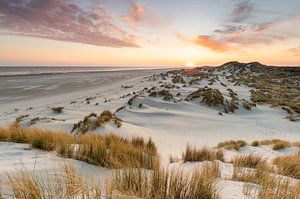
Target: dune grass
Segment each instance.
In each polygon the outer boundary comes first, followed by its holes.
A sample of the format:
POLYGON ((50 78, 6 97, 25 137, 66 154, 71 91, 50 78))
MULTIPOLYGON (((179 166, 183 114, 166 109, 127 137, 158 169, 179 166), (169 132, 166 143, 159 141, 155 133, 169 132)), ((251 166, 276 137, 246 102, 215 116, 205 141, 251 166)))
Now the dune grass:
POLYGON ((281 141, 276 143, 272 146, 272 147, 273 150, 277 150, 284 149, 291 146, 289 142, 285 141, 281 141))
POLYGON ((294 143, 283 140, 277 139, 273 139, 269 140, 253 141, 251 145, 253 146, 266 145, 272 145, 272 149, 274 150, 278 150, 287 148, 293 146, 298 146, 299 148, 299 143, 297 142, 294 143))
POLYGON ((261 187, 261 189, 258 195, 258 198, 261 199, 269 198, 276 199, 295 199, 299 198, 300 191, 297 187, 297 185, 292 184, 288 179, 280 178, 281 177, 268 176, 268 178, 266 178, 260 183, 261 187))
POLYGON ((234 167, 233 171, 232 180, 236 181, 240 181, 250 183, 260 184, 261 182, 269 176, 269 174, 268 172, 256 169, 253 169, 241 167, 234 167))
POLYGON ((278 173, 282 175, 288 176, 293 178, 300 179, 300 152, 299 152, 296 154, 286 156, 278 157, 273 160, 273 164, 277 166, 278 170, 278 173))
POLYGON ((7 128, 0 128, 0 141, 23 143, 29 144, 34 148, 35 148, 47 151, 54 151, 61 155, 61 156, 84 161, 93 164, 109 168, 134 168, 139 167, 149 169, 156 168, 159 164, 157 151, 155 145, 150 138, 147 142, 142 138, 135 138, 131 139, 123 138, 113 134, 99 136, 101 135, 81 135, 75 136, 62 132, 57 132, 43 129, 20 127, 17 123, 7 128))
POLYGON ((112 179, 110 192, 112 196, 119 198, 133 198, 156 199, 174 199, 172 198, 181 199, 191 198, 200 199, 219 199, 219 190, 216 185, 216 178, 220 175, 218 163, 210 163, 212 164, 207 164, 200 169, 192 171, 190 175, 186 175, 186 173, 181 170, 166 170, 160 169, 152 171, 139 169, 133 169, 120 171, 116 172, 112 179))
POLYGON ((244 181, 243 188, 243 193, 246 195, 250 196, 251 198, 264 199, 268 198, 277 199, 296 199, 298 198, 300 193, 299 184, 292 183, 292 182, 287 179, 280 177, 270 175, 265 172, 257 171, 254 170, 250 171, 246 171, 244 170, 239 176, 238 180, 240 181, 244 181))
POLYGON ((192 147, 189 145, 188 144, 185 151, 182 155, 182 158, 184 162, 191 161, 191 162, 200 161, 212 161, 217 160, 224 161, 224 154, 223 150, 218 149, 216 150, 205 147, 198 149, 196 147, 192 147))
POLYGON ((248 144, 245 141, 241 140, 236 140, 238 141, 230 140, 232 141, 227 141, 219 143, 217 147, 220 148, 224 148, 230 150, 234 149, 235 150, 239 151, 240 148, 245 146, 248 144))
POLYGON ((17 124, 14 124, 7 128, 0 128, 0 141, 6 142, 25 143, 29 144, 34 148, 35 148, 47 151, 51 151, 58 150, 61 146, 65 145, 69 145, 75 143, 75 137, 63 132, 54 131, 42 129, 34 128, 25 128, 21 127, 17 124))
POLYGON ((71 133, 75 132, 74 131, 78 134, 84 134, 89 131, 92 131, 98 128, 99 127, 104 127, 106 123, 112 121, 119 129, 122 125, 122 120, 110 111, 106 110, 107 111, 103 111, 100 115, 98 115, 95 113, 91 113, 83 118, 84 119, 79 121, 73 125, 73 130, 72 128, 71 133))
MULTIPOLYGON (((88 179, 80 174, 76 170, 74 166, 70 164, 64 164, 62 170, 63 171, 57 171, 53 173, 42 173, 37 174, 24 169, 12 174, 8 174, 7 179, 8 192, 12 198, 21 199, 27 198, 30 199, 43 199, 66 198, 84 198, 88 199, 97 198, 101 198, 101 192, 102 194, 100 183, 93 179, 88 179)), ((4 192, 2 195, 4 196, 4 192)))
POLYGON ((233 166, 238 167, 258 168, 267 168, 268 166, 268 164, 266 160, 259 156, 251 154, 248 155, 242 155, 236 156, 233 160, 233 166))

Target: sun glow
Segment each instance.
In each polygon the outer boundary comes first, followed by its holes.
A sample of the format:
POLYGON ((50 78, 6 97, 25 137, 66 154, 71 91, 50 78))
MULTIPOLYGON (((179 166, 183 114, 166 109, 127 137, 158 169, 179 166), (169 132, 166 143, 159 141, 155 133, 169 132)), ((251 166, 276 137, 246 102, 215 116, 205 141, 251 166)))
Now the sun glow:
POLYGON ((194 68, 196 66, 194 62, 188 62, 183 66, 190 68, 194 68))

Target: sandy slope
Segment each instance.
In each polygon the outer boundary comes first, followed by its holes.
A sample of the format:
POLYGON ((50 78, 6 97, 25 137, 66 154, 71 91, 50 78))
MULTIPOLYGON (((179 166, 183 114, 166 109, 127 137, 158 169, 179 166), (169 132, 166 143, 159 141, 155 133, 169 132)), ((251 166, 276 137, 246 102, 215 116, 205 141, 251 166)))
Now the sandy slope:
MULTIPOLYGON (((14 121, 18 115, 29 114, 29 118, 40 117, 54 117, 65 121, 38 122, 34 126, 70 131, 75 123, 92 112, 100 113, 104 110, 114 110, 125 105, 125 109, 116 114, 124 121, 120 129, 109 123, 103 128, 98 128, 93 132, 102 134, 112 132, 126 136, 136 136, 151 137, 158 147, 163 164, 167 164, 170 155, 179 156, 188 143, 199 147, 204 145, 213 146, 222 141, 235 139, 242 139, 248 142, 255 140, 276 138, 294 141, 300 139, 300 122, 291 122, 285 119, 286 112, 279 108, 272 108, 266 105, 258 105, 249 111, 241 107, 234 113, 219 115, 221 109, 206 106, 197 101, 187 102, 183 100, 189 93, 209 83, 205 80, 196 85, 184 87, 180 84, 176 84, 178 88, 172 88, 171 93, 175 96, 178 92, 182 95, 170 101, 165 101, 160 97, 151 97, 145 92, 135 100, 132 106, 127 105, 127 101, 134 95, 123 97, 129 93, 140 91, 153 86, 158 86, 161 79, 149 78, 150 74, 158 71, 139 72, 120 74, 116 77, 106 75, 104 81, 97 75, 71 77, 60 77, 60 81, 67 80, 67 84, 62 84, 55 78, 46 80, 50 86, 46 89, 45 95, 35 94, 36 91, 22 91, 21 100, 4 100, 0 105, 0 125, 7 125, 14 121), (65 108, 63 114, 56 114, 51 111, 51 107, 61 106, 65 108), (77 82, 78 84, 75 90, 67 88, 77 82), (92 96, 89 105, 85 99, 92 96), (49 90, 58 87, 57 93, 49 90), (144 105, 140 108, 138 107, 140 103, 144 105), (125 84, 131 88, 124 88, 125 84)), ((34 150, 25 152, 20 145, 0 143, 0 171, 9 170, 17 168, 19 159, 26 165, 31 165, 28 167, 45 168, 54 158, 54 164, 60 159, 50 154, 34 150), (41 167, 36 165, 36 154, 41 157, 42 162, 48 162, 41 167)), ((227 88, 231 88, 243 99, 249 100, 250 95, 248 86, 235 86, 224 78, 219 79, 229 87, 224 87, 217 82, 209 87, 219 89, 228 98, 227 88)), ((248 198, 242 194, 242 183, 222 180, 221 185, 225 191, 224 198, 248 198)), ((242 148, 242 153, 252 152, 271 157, 275 157, 282 154, 264 148, 242 148)), ((32 84, 43 84, 43 80, 41 79, 32 84)), ((300 149, 287 149, 294 152, 300 149)), ((170 83, 170 78, 163 82, 170 83)), ((229 154, 230 158, 235 154, 229 154)), ((2 100, 6 97, 1 95, 2 100)), ((42 85, 34 85, 40 87, 42 85)))

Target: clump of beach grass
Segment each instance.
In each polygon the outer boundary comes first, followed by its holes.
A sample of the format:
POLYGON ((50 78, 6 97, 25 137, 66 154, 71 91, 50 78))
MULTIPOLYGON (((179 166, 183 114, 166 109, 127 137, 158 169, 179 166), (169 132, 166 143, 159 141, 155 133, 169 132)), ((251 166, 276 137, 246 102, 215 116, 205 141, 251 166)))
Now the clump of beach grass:
POLYGON ((274 150, 279 150, 284 149, 288 147, 290 147, 290 143, 286 141, 280 141, 276 143, 275 143, 272 148, 274 150))
POLYGON ((232 141, 227 141, 219 143, 217 147, 220 148, 224 148, 230 150, 235 149, 235 150, 239 151, 240 148, 246 146, 247 143, 245 141, 241 140, 236 140, 238 141, 230 140, 232 141))
POLYGON ((103 111, 100 115, 95 114, 97 113, 92 113, 84 117, 84 119, 79 121, 79 122, 74 124, 72 129, 71 132, 72 134, 75 130, 76 133, 80 133, 85 134, 86 132, 94 130, 99 127, 104 127, 104 126, 106 123, 112 121, 119 129, 122 125, 122 120, 114 114, 112 113, 108 110, 105 110, 107 111, 103 111))
POLYGON ((264 167, 264 168, 268 167, 267 164, 268 166, 267 160, 266 160, 259 156, 251 154, 247 154, 249 155, 240 155, 235 157, 232 162, 233 162, 233 166, 238 167, 258 168, 260 168, 264 167))
POLYGON ((145 141, 143 138, 135 138, 131 139, 123 138, 113 134, 103 135, 81 135, 75 136, 62 132, 58 132, 36 128, 22 127, 16 124, 6 128, 0 128, 0 141, 14 142, 21 143, 26 143, 35 148, 47 151, 54 151, 61 155, 61 156, 84 161, 93 164, 109 168, 144 168, 151 169, 155 168, 159 165, 159 161, 156 147, 152 140, 145 141))
POLYGON ((291 146, 295 146, 296 144, 288 142, 289 141, 286 141, 278 139, 273 139, 269 140, 253 141, 251 145, 253 146, 266 145, 272 145, 272 149, 275 150, 285 149, 286 148, 291 146))
POLYGON ((63 112, 64 107, 53 107, 50 109, 54 112, 52 113, 57 113, 58 114, 63 112))
POLYGON ((85 198, 89 199, 94 198, 101 198, 101 192, 102 194, 100 183, 93 179, 88 179, 77 171, 73 165, 69 164, 64 164, 62 170, 63 171, 57 171, 51 174, 47 173, 39 173, 39 174, 31 172, 25 169, 20 170, 13 174, 8 174, 7 179, 7 185, 12 197, 18 199, 28 198, 30 199, 37 198, 41 199, 64 198, 85 198))
POLYGON ((300 179, 300 152, 297 153, 292 155, 278 157, 273 160, 273 164, 277 166, 278 170, 278 173, 282 175, 288 176, 293 178, 300 179))
POLYGON ((280 177, 268 176, 268 178, 265 178, 260 184, 261 190, 259 191, 258 198, 261 199, 269 198, 276 199, 294 199, 299 198, 300 192, 299 188, 297 188, 295 184, 291 183, 288 179, 285 179, 280 177))
POLYGON ((220 176, 219 166, 216 162, 215 163, 207 164, 200 169, 195 170, 190 173, 190 175, 186 175, 185 171, 179 170, 157 169, 152 171, 140 169, 134 169, 118 171, 114 174, 110 187, 112 188, 110 192, 112 196, 116 196, 120 198, 128 197, 129 198, 142 198, 149 199, 158 198, 171 199, 175 198, 180 199, 190 198, 209 199, 216 199, 220 198, 219 194, 219 190, 216 184, 216 178, 220 176))
POLYGON ((185 151, 182 155, 182 158, 184 162, 191 161, 193 162, 198 161, 212 161, 217 160, 224 161, 224 154, 223 150, 217 149, 211 149, 207 147, 205 147, 198 149, 189 145, 188 144, 185 151))

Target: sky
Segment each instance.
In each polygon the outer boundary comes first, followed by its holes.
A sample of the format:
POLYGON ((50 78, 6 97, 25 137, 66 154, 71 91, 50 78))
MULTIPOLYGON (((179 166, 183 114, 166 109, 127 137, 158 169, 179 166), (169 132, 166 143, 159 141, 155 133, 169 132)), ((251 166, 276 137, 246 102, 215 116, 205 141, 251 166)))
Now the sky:
POLYGON ((228 61, 236 60, 242 62, 258 61, 270 65, 300 65, 300 0, 294 0, 140 0, 0 0, 0 65, 75 65, 86 66, 97 65, 120 66, 179 66, 218 65, 228 61))

